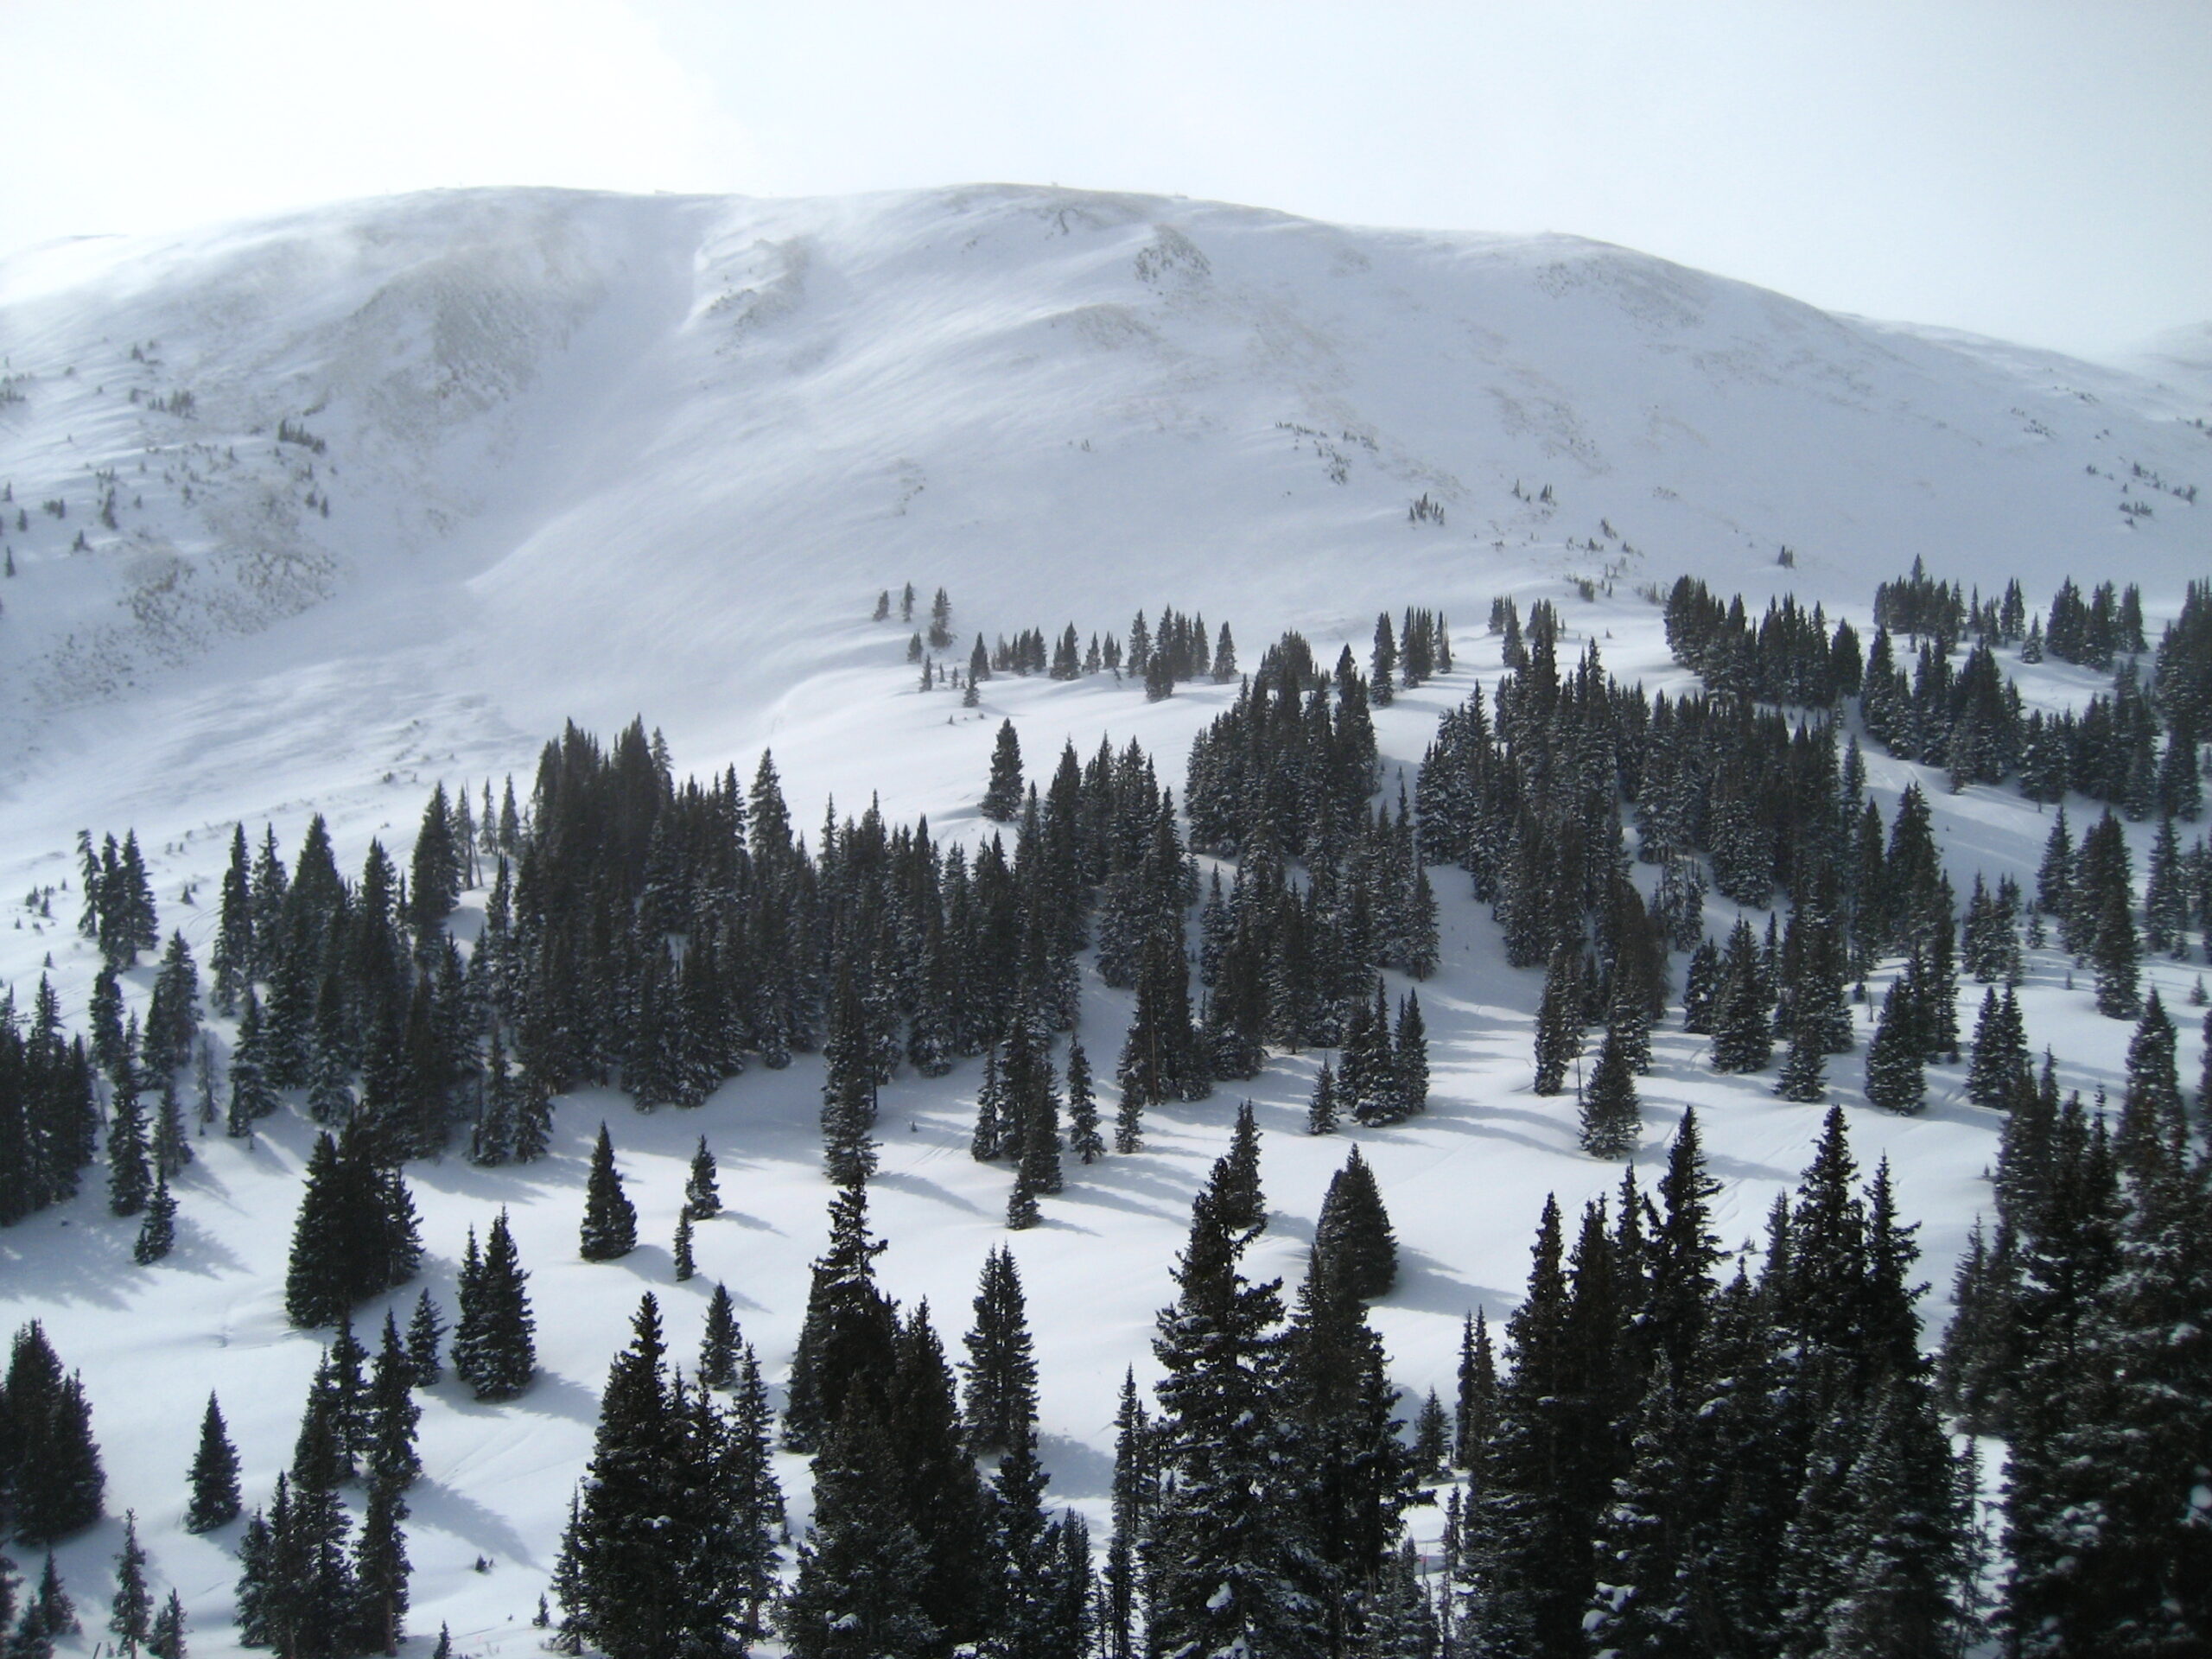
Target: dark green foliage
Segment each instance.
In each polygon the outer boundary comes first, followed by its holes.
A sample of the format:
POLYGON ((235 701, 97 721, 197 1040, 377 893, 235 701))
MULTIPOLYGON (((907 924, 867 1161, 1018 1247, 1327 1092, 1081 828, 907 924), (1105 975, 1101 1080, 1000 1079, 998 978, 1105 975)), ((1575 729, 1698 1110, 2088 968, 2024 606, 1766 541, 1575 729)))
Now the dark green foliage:
POLYGON ((975 1324, 963 1339, 968 1356, 960 1367, 964 1377, 962 1408, 968 1444, 978 1452, 996 1452, 1013 1447, 1034 1421, 1036 1411, 1036 1371, 1021 1286, 1011 1249, 1001 1246, 987 1255, 974 1306, 975 1324))
POLYGON ((31 1544, 49 1544, 78 1531, 101 1517, 105 1479, 91 1427, 90 1409, 79 1376, 66 1375, 38 1320, 31 1320, 16 1332, 1 1405, 4 1405, 5 1440, 0 1442, 0 1488, 10 1496, 15 1536, 31 1544))
POLYGON ((403 1490, 420 1477, 421 1465, 416 1447, 420 1408, 413 1396, 413 1371, 395 1317, 387 1310, 379 1347, 363 1399, 367 1427, 361 1458, 368 1478, 403 1490))
POLYGON ((1325 1058, 1316 1077, 1314 1088, 1308 1104, 1307 1126, 1309 1135, 1332 1134, 1338 1124, 1338 1110, 1333 1069, 1329 1060, 1325 1058))
POLYGON ((701 1387, 725 1391, 735 1386, 741 1335, 735 1318, 734 1302, 726 1287, 718 1281, 707 1310, 696 1374, 701 1387))
POLYGON ((554 1580, 563 1605, 563 1637, 577 1647, 588 1644, 615 1659, 657 1659, 670 1654, 743 1652, 756 1633, 760 1598, 775 1559, 774 1537, 782 1518, 781 1497, 766 1465, 765 1411, 754 1395, 734 1414, 724 1412, 708 1392, 670 1377, 656 1300, 647 1294, 632 1321, 633 1340, 610 1367, 592 1458, 563 1541, 554 1580))
POLYGON ((446 1328, 444 1319, 427 1287, 420 1292, 405 1336, 411 1382, 416 1389, 434 1388, 442 1376, 441 1357, 446 1328))
POLYGON ((791 1363, 785 1409, 785 1443, 793 1450, 817 1451, 843 1411, 845 1396, 857 1384, 880 1379, 890 1371, 897 1326, 893 1308, 874 1283, 872 1262, 886 1246, 868 1235, 866 1188, 854 1185, 837 1193, 830 1208, 830 1237, 823 1255, 814 1262, 807 1309, 791 1363))
POLYGON ((1327 1272, 1348 1294, 1366 1301, 1387 1295, 1397 1279, 1397 1253, 1394 1234, 1373 1173, 1355 1144, 1343 1168, 1331 1180, 1317 1221, 1313 1248, 1316 1255, 1327 1257, 1327 1272))
POLYGON ((1495 1425, 1497 1389, 1495 1357, 1484 1311, 1464 1321, 1457 1376, 1453 1428, 1452 1464, 1462 1470, 1479 1469, 1495 1425))
POLYGON ((1713 1066, 1724 1073, 1762 1071, 1770 1063, 1772 1052, 1771 992, 1762 968, 1758 944, 1748 922, 1739 919, 1731 936, 1720 963, 1713 1008, 1713 1066))
POLYGON ((1900 978, 1885 992, 1878 1023, 1868 1046, 1865 1087, 1867 1099, 1875 1105, 1902 1114, 1916 1113, 1924 1101, 1924 1083, 1914 991, 1908 980, 1900 978))
POLYGON ((152 1596, 144 1575, 148 1557, 137 1535, 135 1510, 126 1510, 123 1546, 116 1556, 118 1588, 111 1603, 108 1629, 115 1636, 119 1654, 135 1655, 149 1635, 153 1615, 152 1596))
POLYGON ((183 1520, 187 1531, 204 1533, 236 1519, 241 1509, 238 1455, 232 1446, 215 1395, 211 1392, 203 1421, 198 1446, 188 1473, 191 1494, 183 1520))
POLYGON ((187 1659, 186 1617, 179 1592, 172 1589, 160 1612, 156 1615, 146 1643, 147 1652, 157 1659, 187 1659))
POLYGON ((527 1273, 521 1268, 504 1208, 492 1225, 480 1256, 471 1229, 458 1282, 459 1313, 453 1337, 452 1358, 455 1376, 471 1386, 478 1399, 496 1400, 513 1398, 527 1389, 535 1371, 534 1320, 526 1290, 527 1273))
POLYGON ((896 1502, 892 1449, 864 1393, 850 1394, 815 1465, 815 1520, 798 1551, 797 1580, 782 1604, 779 1624, 791 1652, 799 1659, 919 1659, 939 1649, 940 1630, 923 1609, 928 1562, 923 1541, 896 1502))
POLYGON ((1261 1184, 1258 1130, 1254 1106, 1249 1099, 1239 1104, 1229 1149, 1214 1165, 1207 1186, 1214 1195, 1221 1224, 1240 1232, 1255 1234, 1267 1227, 1267 1208, 1261 1184))
POLYGON ((350 1127, 340 1140, 321 1134, 308 1161, 305 1185, 287 1269, 285 1302, 287 1314, 295 1325, 309 1327, 336 1323, 357 1302, 404 1283, 417 1270, 421 1249, 413 1202, 398 1169, 372 1159, 365 1136, 350 1127))
POLYGON ((165 1259, 175 1245, 177 1203, 164 1177, 159 1178, 146 1204, 145 1218, 133 1246, 133 1260, 141 1265, 149 1265, 165 1259))
POLYGON ((721 1208, 716 1161, 707 1143, 706 1136, 701 1136, 690 1165, 685 1189, 685 1214, 692 1219, 704 1221, 718 1214, 721 1208))
POLYGON ((602 1122, 588 1169, 585 1210, 581 1229, 580 1253, 586 1261, 601 1262, 619 1259, 635 1248, 637 1217, 615 1166, 613 1146, 606 1124, 602 1122))
POLYGON ((1014 821, 1020 813, 1024 784, 1020 743, 1011 720, 1003 720, 995 740, 988 785, 982 797, 980 809, 985 817, 1005 823, 1014 821))
POLYGON ((689 1209, 679 1211, 672 1247, 674 1277, 678 1283, 687 1281, 696 1274, 696 1268, 693 1252, 693 1224, 689 1209))
POLYGON ((1563 950, 1552 957, 1537 1014, 1535 1027, 1535 1075, 1533 1091, 1541 1096, 1556 1095, 1563 1090, 1567 1068, 1580 1054, 1582 1026, 1580 1005, 1580 990, 1579 963, 1563 950))
POLYGON ((1104 1154, 1105 1145, 1101 1134, 1090 1064, 1079 1038, 1071 1037, 1068 1052, 1066 1084, 1069 1147, 1084 1165, 1095 1163, 1104 1154))
POLYGON ((1581 1141, 1584 1150, 1595 1157, 1608 1159, 1624 1156, 1633 1148, 1641 1133, 1640 1106, 1629 1044, 1622 1039, 1618 1027, 1609 1027, 1583 1096, 1581 1116, 1581 1141))

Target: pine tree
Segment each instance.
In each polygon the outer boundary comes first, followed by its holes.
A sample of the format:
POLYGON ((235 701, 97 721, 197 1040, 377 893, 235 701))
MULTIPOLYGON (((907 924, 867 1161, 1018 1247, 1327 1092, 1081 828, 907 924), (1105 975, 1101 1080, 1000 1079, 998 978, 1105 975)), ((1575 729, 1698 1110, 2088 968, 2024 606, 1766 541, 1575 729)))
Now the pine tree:
POLYGON ((396 1654, 404 1635, 411 1567, 401 1525, 410 1514, 399 1483, 377 1478, 371 1482, 351 1565, 353 1592, 348 1649, 359 1652, 396 1654))
POLYGON ((413 1373, 395 1317, 387 1310, 381 1342, 364 1395, 366 1431, 362 1459, 371 1480, 387 1482, 403 1490, 420 1477, 421 1463, 416 1448, 420 1408, 413 1397, 413 1373))
POLYGON ((1581 1139, 1584 1150, 1595 1157, 1608 1159, 1624 1156, 1632 1150, 1641 1133, 1640 1108, 1633 1066, 1627 1046, 1619 1039, 1616 1028, 1609 1027, 1584 1097, 1581 1114, 1581 1139))
POLYGON ((693 1224, 690 1211, 685 1209, 679 1211, 672 1248, 674 1275, 677 1283, 687 1281, 696 1274, 696 1268, 693 1252, 693 1224))
POLYGON ((848 1396, 834 1430, 815 1464, 815 1518, 799 1549, 796 1580, 782 1605, 779 1626, 795 1659, 919 1659, 939 1649, 939 1631, 922 1608, 927 1564, 924 1543, 897 1503, 893 1478, 893 1453, 866 1394, 856 1389, 848 1396))
POLYGON ((109 1208, 118 1217, 137 1215, 143 1210, 155 1184, 143 1117, 139 1109, 136 1082, 118 1092, 116 1115, 109 1134, 109 1208))
POLYGON ((1913 996, 1903 991, 1903 981, 1894 982, 1885 994, 1877 1028, 1868 1046, 1865 1090, 1871 1103, 1908 1116, 1921 1109, 1924 1096, 1922 1056, 1914 1027, 1913 996))
POLYGON ((1774 1093, 1782 1099, 1801 1103, 1820 1103, 1827 1098, 1825 1068, 1827 1048, 1811 1023, 1801 1021, 1792 1032, 1788 1054, 1776 1083, 1774 1093))
POLYGON ((585 1211, 582 1226, 580 1252, 586 1261, 601 1262, 619 1259, 635 1248, 637 1217, 615 1166, 611 1139, 606 1123, 602 1122, 588 1174, 585 1211))
POLYGON ((1395 1235, 1371 1170, 1355 1143, 1343 1168, 1331 1179, 1316 1224, 1313 1250, 1328 1259, 1328 1270, 1350 1294, 1365 1301, 1387 1295, 1395 1282, 1398 1264, 1395 1235))
POLYGON ((1012 822, 1020 815, 1024 788, 1022 762, 1019 741, 1010 718, 1003 721, 996 736, 987 787, 982 798, 981 810, 984 817, 1001 823, 1012 822))
POLYGON ((179 1592, 173 1588, 162 1610, 156 1617, 147 1639, 147 1652, 156 1659, 187 1659, 186 1617, 179 1592))
POLYGON ((988 1253, 974 1303, 975 1324, 963 1339, 968 1357, 959 1367, 964 1376, 962 1408, 969 1445, 979 1452, 1002 1452, 1014 1446, 1036 1414, 1036 1371, 1021 1286, 1012 1251, 1002 1245, 988 1253))
POLYGON ((411 1382, 417 1389, 435 1387, 443 1373, 441 1358, 446 1329, 444 1319, 427 1287, 419 1293, 405 1337, 411 1382))
POLYGON ((7 1432, 6 1444, 15 1535, 32 1544, 49 1544, 90 1524, 102 1515, 105 1479, 80 1376, 65 1374, 40 1322, 33 1319, 16 1332, 3 1392, 0 1392, 7 1432))
POLYGON ((1541 1096, 1554 1096, 1562 1091, 1567 1068, 1580 1054, 1581 1042, 1580 967, 1572 955, 1563 950, 1554 953, 1545 982, 1535 1023, 1535 1077, 1533 1091, 1541 1096))
POLYGON ((188 1475, 191 1494, 183 1522, 188 1532, 204 1533, 236 1519, 241 1510, 238 1454, 230 1441, 216 1396, 211 1391, 198 1446, 188 1475))
POLYGON ((118 1652, 134 1656, 149 1636, 153 1614, 152 1596, 146 1581, 145 1571, 148 1557, 137 1535, 135 1510, 126 1510, 123 1547, 116 1556, 118 1587, 111 1604, 108 1628, 116 1637, 118 1652))
POLYGON ((155 1188, 145 1205, 145 1218, 133 1248, 133 1259, 141 1265, 149 1265, 166 1258, 174 1246, 177 1204, 168 1187, 165 1175, 156 1179, 155 1188))
POLYGON ((1317 1075, 1313 1090, 1309 1101, 1307 1115, 1307 1133, 1317 1135, 1332 1133, 1338 1126, 1338 1114, 1333 1069, 1325 1057, 1317 1075))
POLYGON ((458 1291, 460 1305, 451 1351, 455 1376, 471 1386, 479 1400, 500 1401, 515 1397, 527 1389, 535 1371, 534 1320, 526 1290, 528 1274, 521 1267, 504 1208, 492 1224, 480 1259, 477 1257, 472 1228, 458 1291))
POLYGON ((725 1285, 717 1282, 707 1311, 696 1374, 701 1387, 727 1391, 734 1386, 738 1375, 738 1357, 741 1339, 732 1299, 725 1285))
POLYGON ((717 1164, 705 1137, 702 1135, 692 1160, 685 1189, 685 1213, 692 1219, 702 1221, 709 1219, 721 1212, 721 1202, 719 1192, 717 1164))
POLYGON ((842 1413, 846 1395, 857 1384, 873 1387, 890 1369, 896 1332, 893 1308, 874 1282, 872 1263, 885 1244, 868 1236, 866 1187, 856 1185, 842 1190, 830 1202, 830 1237, 825 1253, 813 1263, 807 1310, 791 1363, 786 1393, 785 1441, 794 1451, 817 1451, 842 1413))
POLYGON ((1480 1469, 1494 1430, 1497 1400, 1497 1379, 1495 1357, 1484 1311, 1480 1310, 1464 1321, 1457 1375, 1452 1464, 1470 1471, 1480 1469))
POLYGON ((1105 1153, 1105 1144, 1101 1134, 1090 1065, 1078 1035, 1071 1037, 1068 1053, 1066 1084, 1070 1148, 1084 1165, 1095 1163, 1105 1153))

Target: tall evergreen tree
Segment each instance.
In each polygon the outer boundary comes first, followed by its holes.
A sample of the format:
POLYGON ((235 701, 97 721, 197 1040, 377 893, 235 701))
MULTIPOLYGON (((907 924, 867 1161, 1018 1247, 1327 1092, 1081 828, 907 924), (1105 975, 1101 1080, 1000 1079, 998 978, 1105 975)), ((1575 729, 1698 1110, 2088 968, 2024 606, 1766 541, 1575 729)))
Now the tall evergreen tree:
POLYGON ((964 1376, 963 1412, 969 1444, 979 1452, 1001 1452, 1014 1446, 1036 1414, 1036 1368, 1026 1316, 1026 1303, 1011 1249, 1001 1245, 988 1253, 974 1303, 975 1324, 963 1338, 968 1355, 960 1368, 964 1376))
POLYGON ((112 1601, 108 1628, 115 1637, 118 1653, 134 1656, 149 1635, 153 1615, 152 1596, 144 1575, 148 1557, 137 1535, 135 1510, 126 1510, 122 1548, 116 1556, 118 1588, 112 1601))
POLYGON ((718 1214, 721 1209, 716 1160, 708 1146, 706 1136, 702 1135, 691 1161, 685 1189, 685 1212, 695 1220, 708 1220, 718 1214))
POLYGON ((451 1347, 455 1376, 471 1386, 479 1400, 514 1398, 527 1388, 535 1372, 534 1320, 526 1291, 527 1274, 521 1268, 504 1208, 492 1224, 480 1259, 477 1256, 474 1230, 470 1231, 458 1288, 459 1313, 451 1347))
POLYGON ((211 1391, 197 1448, 188 1475, 191 1494, 183 1521, 188 1532, 207 1532, 236 1519, 241 1510, 238 1454, 230 1441, 216 1396, 211 1391))
POLYGON ((1583 1149, 1596 1157, 1610 1159, 1622 1156, 1631 1151, 1641 1133, 1640 1107, 1630 1046, 1620 1039, 1618 1027, 1609 1027, 1583 1098, 1581 1133, 1583 1149))
POLYGON ((47 1545, 76 1532, 100 1517, 105 1478, 91 1427, 90 1408, 79 1375, 65 1373, 41 1323, 34 1319, 16 1332, 4 1389, 0 1394, 6 1428, 4 1466, 16 1536, 29 1543, 47 1545))
POLYGON ((602 1122, 588 1173, 585 1209, 581 1232, 581 1253, 585 1260, 597 1262, 618 1259, 635 1248, 637 1217, 614 1164, 614 1155, 607 1127, 602 1122))
POLYGON ((1343 1168, 1331 1179, 1315 1227, 1313 1252, 1327 1257, 1333 1282, 1351 1295, 1368 1301, 1388 1294, 1395 1281, 1398 1264, 1395 1235, 1371 1170, 1355 1143, 1343 1168))

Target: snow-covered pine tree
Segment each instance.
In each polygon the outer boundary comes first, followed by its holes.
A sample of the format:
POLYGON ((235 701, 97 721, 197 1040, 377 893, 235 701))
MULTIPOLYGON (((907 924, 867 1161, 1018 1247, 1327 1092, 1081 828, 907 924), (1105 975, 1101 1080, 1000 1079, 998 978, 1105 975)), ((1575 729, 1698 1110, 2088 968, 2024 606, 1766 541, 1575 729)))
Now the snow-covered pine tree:
POLYGON ((528 1274, 521 1268, 505 1208, 493 1221, 473 1274, 468 1269, 476 1249, 472 1228, 459 1289, 459 1317, 453 1335, 452 1357, 456 1376, 471 1386, 479 1400, 512 1399, 527 1389, 535 1371, 534 1320, 526 1289, 528 1274))
POLYGON ((601 1262, 618 1259, 636 1247, 636 1215, 614 1162, 613 1151, 607 1125, 602 1121, 588 1173, 585 1208, 581 1230, 580 1253, 586 1261, 601 1262))

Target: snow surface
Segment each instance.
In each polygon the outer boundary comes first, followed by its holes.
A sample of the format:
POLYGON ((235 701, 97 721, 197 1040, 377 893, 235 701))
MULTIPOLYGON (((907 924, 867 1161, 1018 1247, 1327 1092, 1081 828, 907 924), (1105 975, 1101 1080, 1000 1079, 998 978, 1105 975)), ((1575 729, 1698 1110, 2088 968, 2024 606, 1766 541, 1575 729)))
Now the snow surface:
MULTIPOLYGON (((2140 582, 2154 630, 2211 565, 2205 518, 2176 493, 2212 471, 2206 390, 1987 341, 1827 315, 1782 296, 1588 241, 1349 230, 1234 207, 1012 186, 803 202, 482 191, 354 204, 171 239, 67 244, 0 264, 0 467, 17 577, 0 584, 0 977, 25 994, 48 964, 76 1021, 96 964, 65 891, 44 920, 16 896, 74 880, 74 833, 137 828, 163 910, 205 964, 232 823, 275 823, 289 857, 319 810, 350 873, 374 835, 403 856, 432 782, 529 785, 537 748, 568 718, 607 735, 636 713, 667 733, 679 772, 741 769, 772 745, 798 824, 866 805, 972 842, 993 734, 1012 716, 1034 776, 1061 746, 1140 741, 1177 786, 1190 738, 1230 697, 1208 685, 1148 706, 1133 684, 994 680, 979 710, 916 691, 902 626, 864 621, 879 588, 949 589, 957 634, 1116 631, 1165 604, 1232 624, 1245 666, 1287 626, 1363 654, 1376 609, 1436 607, 1451 616, 1461 668, 1377 715, 1385 760, 1410 775, 1440 713, 1499 670, 1481 625, 1493 594, 1552 598, 1621 678, 1681 687, 1642 588, 1688 571, 1753 606, 1786 590, 1865 622, 1873 584, 1910 564, 1994 591, 2015 575, 2040 608, 2062 576, 2140 582), (325 449, 277 440, 279 421, 299 423, 325 449), (118 528, 95 516, 111 470, 118 528), (1425 493, 1446 522, 1408 522, 1425 493)), ((659 1294, 682 1355, 720 1278, 773 1379, 788 1361, 830 1192, 818 1171, 818 1059, 738 1078, 700 1110, 641 1116, 607 1090, 563 1102, 554 1157, 523 1170, 412 1166, 432 1285, 448 1308, 465 1229, 509 1208, 538 1316, 541 1376, 519 1402, 480 1407, 448 1379, 429 1400, 410 1532, 416 1632, 449 1622, 462 1652, 525 1653, 607 1367, 643 1289, 659 1294), (606 1118, 649 1242, 615 1265, 576 1257, 584 1158, 606 1118), (673 1285, 669 1249, 690 1147, 704 1132, 720 1157, 728 1213, 698 1230, 699 1279, 673 1285)), ((1145 1153, 1077 1166, 1036 1231, 1002 1232, 1007 1172, 967 1157, 977 1066, 887 1089, 873 1210, 884 1285, 958 1340, 986 1249, 1011 1236, 1039 1348, 1049 1497, 1081 1505, 1103 1538, 1115 1395, 1125 1365, 1150 1373, 1149 1336, 1196 1191, 1245 1094, 1258 1103, 1271 1221, 1252 1265, 1294 1280, 1348 1139, 1302 1134, 1313 1054, 1196 1105, 1149 1113, 1145 1153)), ((114 1515, 137 1509, 155 1583, 183 1592, 199 1655, 227 1654, 235 1528, 196 1539, 179 1528, 201 1402, 219 1390, 257 1503, 289 1457, 319 1338, 283 1324, 280 1283, 309 1129, 287 1115, 249 1147, 214 1137, 183 1178, 177 1252, 143 1270, 99 1189, 0 1235, 0 1312, 41 1319, 91 1393, 114 1515)), ((1573 1101, 1529 1093, 1536 976, 1505 968, 1486 912, 1440 871, 1445 970, 1421 989, 1434 1071, 1429 1115, 1390 1131, 1357 1131, 1401 1237, 1402 1281, 1374 1312, 1402 1382, 1449 1395, 1462 1313, 1510 1310, 1544 1194, 1576 1207, 1620 1173, 1576 1152, 1573 1101)), ((1683 1105, 1704 1120, 1726 1237, 1745 1241, 1806 1162, 1820 1115, 1703 1067, 1698 1039, 1663 1029, 1644 1092, 1646 1188, 1683 1105)), ((1939 1294, 1986 1190, 1996 1126, 1940 1067, 1916 1119, 1866 1109, 1849 1058, 1830 1067, 1863 1165, 1890 1156, 1939 1294)), ((1929 789, 1953 882, 2032 873, 2049 820, 2005 788, 1946 796, 1940 778, 1870 753, 1884 810, 1912 777, 1929 789)), ((2067 1086, 2116 1085, 2127 1036, 2042 952, 2022 993, 2033 1046, 2054 1047, 2067 1086)), ((88 1625, 104 1617, 119 1520, 60 1551, 88 1625)), ((1090 981, 1084 1040, 1109 1071, 1130 1004, 1090 981)), ((2012 670, 2032 703, 2080 702, 2102 677, 2056 664, 2012 670)), ((2155 965, 2194 1078, 2193 966, 2155 965)), ((781 1472, 803 1520, 804 1465, 781 1472)))

